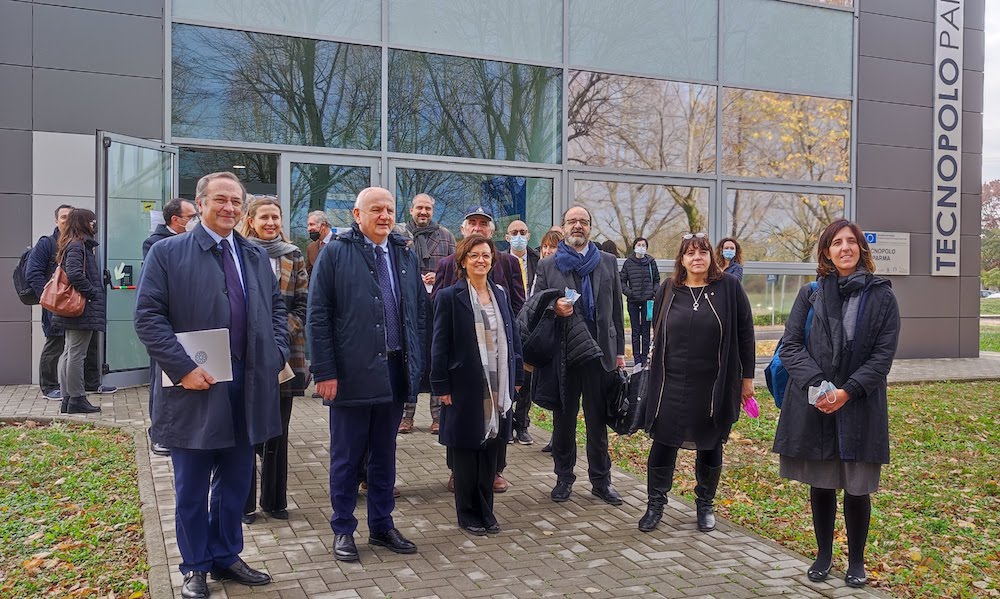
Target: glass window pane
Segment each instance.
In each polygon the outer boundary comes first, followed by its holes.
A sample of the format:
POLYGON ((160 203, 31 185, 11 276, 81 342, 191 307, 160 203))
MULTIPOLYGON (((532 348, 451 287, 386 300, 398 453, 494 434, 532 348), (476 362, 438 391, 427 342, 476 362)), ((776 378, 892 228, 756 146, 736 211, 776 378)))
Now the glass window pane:
POLYGON ((816 245, 822 232, 831 222, 844 216, 845 196, 836 194, 821 194, 731 189, 727 193, 727 234, 738 239, 742 247, 745 261, 757 261, 814 263, 816 245))
POLYGON ((308 233, 306 226, 308 213, 314 210, 324 210, 327 214, 331 227, 350 227, 354 222, 352 210, 358 193, 371 185, 371 169, 367 167, 323 164, 291 163, 290 168, 291 196, 290 201, 291 213, 290 222, 285 229, 290 231, 291 241, 304 251, 309 242, 308 233))
POLYGON ((828 95, 850 95, 852 91, 853 37, 853 13, 772 0, 724 0, 725 32, 723 66, 724 83, 828 95))
POLYGON ((755 325, 754 332, 756 344, 756 356, 769 358, 773 353, 784 331, 784 327, 800 287, 815 279, 815 274, 792 275, 776 274, 745 274, 742 283, 751 305, 755 325))
POLYGON ((319 35, 377 41, 381 40, 381 0, 297 0, 293 2, 281 0, 173 0, 171 4, 173 17, 218 23, 250 28, 263 27, 280 29, 288 32, 307 35, 319 35))
POLYGON ((569 71, 568 162, 590 166, 627 168, 694 173, 710 173, 715 171, 716 137, 716 87, 584 71, 569 71))
POLYGON ((557 63, 562 61, 562 0, 507 0, 503 2, 492 0, 391 0, 389 4, 389 43, 443 50, 450 53, 487 55, 520 60, 557 63))
POLYGON ((592 240, 599 243, 605 240, 613 241, 623 256, 637 237, 644 237, 648 240, 649 254, 655 258, 671 260, 675 257, 682 235, 691 232, 707 231, 709 212, 709 192, 707 188, 608 181, 576 180, 574 191, 574 202, 586 207, 592 214, 592 240))
MULTIPOLYGON (((435 198, 434 220, 448 229, 459 239, 462 220, 470 208, 483 206, 492 212, 496 226, 494 241, 502 242, 510 221, 524 219, 530 231, 533 245, 537 245, 552 223, 553 194, 554 184, 552 178, 514 176, 396 168, 397 221, 404 222, 409 218, 409 210, 413 197, 420 193, 426 193, 435 198)), ((506 241, 499 243, 502 249, 507 249, 506 241)))
POLYGON ((532 162, 559 163, 561 159, 561 69, 397 50, 389 50, 389 150, 398 152, 532 162))
POLYGON ((723 173, 727 175, 845 183, 850 181, 851 133, 851 101, 727 88, 723 95, 723 173))
POLYGON ((620 0, 613 2, 605 0, 569 0, 569 62, 575 66, 614 71, 621 71, 673 78, 712 80, 717 79, 717 30, 718 10, 716 0, 620 0))
POLYGON ((197 182, 204 175, 216 172, 227 171, 237 174, 249 193, 256 195, 277 195, 277 172, 278 154, 237 152, 206 150, 196 150, 181 148, 179 156, 179 196, 194 201, 197 182))
POLYGON ((375 47, 175 24, 172 39, 172 135, 181 137, 358 149, 380 149, 380 49, 375 47))

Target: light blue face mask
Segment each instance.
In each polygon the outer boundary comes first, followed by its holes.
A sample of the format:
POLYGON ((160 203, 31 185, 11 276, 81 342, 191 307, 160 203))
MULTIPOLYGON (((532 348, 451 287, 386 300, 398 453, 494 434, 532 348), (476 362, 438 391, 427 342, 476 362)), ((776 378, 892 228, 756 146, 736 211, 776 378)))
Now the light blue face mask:
POLYGON ((512 249, 518 251, 523 251, 527 248, 528 240, 526 236, 522 235, 512 235, 509 243, 512 249))
POLYGON ((727 260, 731 260, 735 258, 736 254, 736 250, 732 249, 723 249, 722 254, 723 258, 727 260))

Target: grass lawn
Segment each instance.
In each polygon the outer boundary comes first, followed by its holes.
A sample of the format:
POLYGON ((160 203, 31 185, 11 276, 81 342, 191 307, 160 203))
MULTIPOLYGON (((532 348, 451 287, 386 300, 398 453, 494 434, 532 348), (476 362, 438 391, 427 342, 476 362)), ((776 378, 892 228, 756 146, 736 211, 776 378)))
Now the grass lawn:
MULTIPOLYGON (((892 463, 883 469, 881 491, 873 496, 873 518, 866 559, 871 585, 901 597, 980 597, 1000 595, 1000 578, 995 567, 1000 561, 1000 486, 996 477, 1000 469, 1000 438, 995 425, 996 405, 1000 395, 1000 382, 952 384, 942 383, 893 387, 889 390, 892 463)), ((755 421, 744 417, 735 425, 725 452, 725 468, 717 499, 717 510, 721 516, 811 558, 815 551, 806 485, 779 478, 777 456, 770 451, 779 414, 766 390, 758 390, 761 417, 755 421)), ((642 432, 627 438, 610 434, 612 459, 621 468, 644 477, 650 439, 642 432)), ((673 492, 693 501, 693 452, 681 451, 673 492)), ((834 563, 841 572, 846 571, 846 540, 841 512, 838 516, 834 563)), ((551 414, 534 407, 534 422, 551 430, 551 414)), ((583 420, 578 425, 578 440, 583 440, 583 420)))
POLYGON ((147 596, 147 559, 142 526, 133 441, 130 435, 117 430, 54 423, 50 426, 30 422, 15 424, 0 423, 0 597, 29 597, 52 596, 137 598, 147 596))
POLYGON ((980 311, 981 315, 1000 315, 1000 299, 991 299, 981 298, 981 309, 980 311))
POLYGON ((985 351, 1000 352, 1000 324, 989 323, 985 321, 981 321, 980 328, 980 350, 985 351))

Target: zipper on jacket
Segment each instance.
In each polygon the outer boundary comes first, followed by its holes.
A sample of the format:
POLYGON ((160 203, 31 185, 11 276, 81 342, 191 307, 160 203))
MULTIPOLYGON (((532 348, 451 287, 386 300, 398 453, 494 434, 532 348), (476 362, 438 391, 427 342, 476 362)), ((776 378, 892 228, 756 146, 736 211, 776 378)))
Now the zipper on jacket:
MULTIPOLYGON (((655 422, 659 415, 662 402, 663 393, 665 386, 665 371, 666 353, 665 355, 666 347, 663 348, 664 356, 664 374, 661 380, 661 386, 658 394, 657 401, 656 410, 655 410, 653 422, 655 422)), ((666 320, 674 298, 673 292, 671 289, 671 297, 669 302, 663 315, 662 322, 665 329, 666 326, 666 320)))
MULTIPOLYGON (((717 376, 721 369, 721 361, 722 337, 724 332, 721 320, 708 295, 706 295, 706 300, 711 308, 718 322, 720 330, 720 343, 717 355, 717 376)), ((714 396, 710 404, 710 417, 714 417, 714 396)), ((713 389, 714 391, 714 384, 713 389)))

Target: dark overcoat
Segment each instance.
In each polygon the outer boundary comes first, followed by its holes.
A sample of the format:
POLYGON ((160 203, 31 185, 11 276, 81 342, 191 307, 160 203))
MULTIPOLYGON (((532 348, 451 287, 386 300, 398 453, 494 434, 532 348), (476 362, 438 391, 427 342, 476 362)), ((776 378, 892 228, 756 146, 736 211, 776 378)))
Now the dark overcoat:
MULTIPOLYGON (((51 277, 56 267, 56 250, 58 242, 59 230, 57 226, 51 236, 44 236, 40 237, 30 253, 25 270, 25 275, 28 282, 37 296, 40 297, 45 285, 51 277)), ((52 313, 42 308, 42 327, 45 337, 61 337, 64 333, 61 328, 52 325, 52 313)))
MULTIPOLYGON (((323 404, 338 407, 369 406, 393 401, 394 396, 389 377, 388 358, 386 354, 383 301, 377 275, 374 250, 356 224, 349 233, 334 236, 324 248, 313 268, 310 282, 306 336, 312 358, 311 371, 316 382, 337 379, 338 387, 335 400, 323 404)), ((408 399, 416 395, 424 364, 424 343, 427 294, 421 278, 417 258, 402 236, 391 232, 388 243, 400 316, 408 399)))
POLYGON ((151 235, 143 242, 142 250, 144 260, 147 255, 152 245, 158 242, 175 236, 175 233, 168 228, 165 224, 158 224, 151 235))
MULTIPOLYGON (((468 281, 461 279, 453 285, 441 290, 435 299, 431 365, 431 387, 434 395, 451 395, 452 405, 442 405, 439 439, 444 446, 461 449, 479 449, 485 436, 483 407, 485 376, 481 360, 468 281)), ((503 322, 508 345, 509 394, 513 401, 516 386, 522 384, 523 374, 520 337, 507 294, 495 284, 490 282, 503 322)))
MULTIPOLYGON (((489 274, 489 280, 498 285, 508 292, 511 306, 515 315, 519 313, 525 301, 524 285, 518 260, 507 252, 498 252, 492 269, 489 274)), ((438 261, 435 282, 431 291, 431 300, 435 299, 440 291, 456 283, 459 279, 455 264, 455 255, 454 253, 438 261)))
MULTIPOLYGON (((222 261, 215 241, 201 224, 190 233, 171 237, 153 245, 146 258, 138 286, 134 319, 136 332, 156 366, 152 377, 155 397, 151 432, 152 440, 168 447, 206 450, 233 447, 236 443, 228 383, 216 383, 206 390, 187 390, 179 385, 180 380, 198 366, 177 341, 175 333, 229 327, 230 307, 222 261), (161 369, 176 385, 171 387, 162 387, 161 369)), ((277 377, 289 356, 289 347, 286 308, 266 253, 261 247, 234 233, 245 285, 247 317, 247 336, 244 389, 246 428, 251 444, 261 443, 282 433, 277 377)))
POLYGON ((887 395, 887 378, 897 347, 900 325, 898 307, 889 280, 873 276, 869 282, 863 312, 855 330, 854 352, 843 357, 843 332, 831 330, 824 300, 824 286, 822 278, 814 293, 808 284, 801 288, 788 318, 779 354, 789 376, 773 447, 774 452, 790 457, 814 460, 830 460, 838 457, 843 460, 885 464, 889 462, 889 441, 887 395), (825 379, 848 392, 850 400, 834 414, 825 414, 808 403, 808 387, 819 384, 825 379), (815 311, 807 346, 804 337, 805 323, 810 307, 815 311), (835 366, 842 357, 849 359, 846 377, 839 375, 835 366))
POLYGON ((55 327, 62 330, 86 330, 102 332, 106 330, 106 289, 104 285, 103 270, 98 263, 96 252, 98 244, 92 237, 84 241, 72 241, 65 248, 61 264, 70 284, 86 298, 86 307, 79 317, 68 317, 52 314, 51 324, 55 327))

